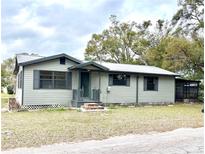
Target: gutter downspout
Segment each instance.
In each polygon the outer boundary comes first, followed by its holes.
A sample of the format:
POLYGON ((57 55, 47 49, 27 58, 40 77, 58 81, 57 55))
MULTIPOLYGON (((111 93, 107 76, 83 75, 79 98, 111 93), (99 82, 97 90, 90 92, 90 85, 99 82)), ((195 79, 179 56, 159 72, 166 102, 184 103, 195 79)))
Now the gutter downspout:
POLYGON ((138 75, 136 75, 136 102, 135 106, 139 105, 138 104, 138 75))

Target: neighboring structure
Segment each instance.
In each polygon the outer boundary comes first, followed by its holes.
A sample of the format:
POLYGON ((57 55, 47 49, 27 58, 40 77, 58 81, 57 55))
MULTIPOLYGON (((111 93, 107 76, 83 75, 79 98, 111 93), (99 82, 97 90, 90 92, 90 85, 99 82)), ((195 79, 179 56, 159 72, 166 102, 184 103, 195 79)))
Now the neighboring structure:
POLYGON ((34 55, 26 55, 18 54, 16 57, 16 64, 14 72, 17 76, 16 98, 20 105, 54 105, 58 104, 66 106, 79 106, 86 102, 118 103, 123 103, 125 104, 130 103, 134 104, 167 103, 171 103, 175 102, 175 80, 176 74, 163 69, 152 66, 121 64, 93 62, 84 62, 65 54, 61 54, 48 57, 42 57, 34 55))

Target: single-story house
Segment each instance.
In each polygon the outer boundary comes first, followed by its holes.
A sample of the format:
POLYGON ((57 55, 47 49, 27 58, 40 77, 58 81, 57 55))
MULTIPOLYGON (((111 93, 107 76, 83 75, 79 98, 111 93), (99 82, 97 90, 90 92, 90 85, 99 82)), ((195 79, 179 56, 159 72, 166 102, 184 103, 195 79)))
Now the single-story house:
POLYGON ((16 88, 16 99, 19 104, 25 106, 29 106, 36 105, 34 106, 53 105, 72 106, 77 107, 86 102, 96 102, 108 104, 108 103, 139 104, 146 104, 175 103, 175 78, 177 74, 157 67, 141 65, 121 64, 100 62, 88 61, 82 61, 66 54, 62 54, 46 57, 42 57, 37 55, 21 54, 16 54, 16 61, 14 73, 17 77, 16 88))

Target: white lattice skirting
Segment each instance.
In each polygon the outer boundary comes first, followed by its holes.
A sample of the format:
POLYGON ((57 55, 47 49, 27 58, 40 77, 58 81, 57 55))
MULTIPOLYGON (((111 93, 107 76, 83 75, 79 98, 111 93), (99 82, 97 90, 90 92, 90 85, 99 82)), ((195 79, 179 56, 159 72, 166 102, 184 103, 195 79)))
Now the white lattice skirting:
POLYGON ((64 105, 58 104, 53 104, 51 105, 25 105, 21 106, 21 108, 31 110, 39 109, 50 108, 57 108, 66 107, 64 105))

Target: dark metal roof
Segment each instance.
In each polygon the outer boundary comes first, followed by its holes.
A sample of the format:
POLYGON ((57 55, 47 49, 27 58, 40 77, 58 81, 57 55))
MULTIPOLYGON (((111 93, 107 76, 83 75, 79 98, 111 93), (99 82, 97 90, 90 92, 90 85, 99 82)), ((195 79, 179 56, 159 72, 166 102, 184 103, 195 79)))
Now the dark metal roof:
POLYGON ((66 54, 62 53, 63 54, 53 55, 55 56, 44 57, 28 61, 19 63, 18 64, 23 66, 28 65, 34 64, 42 62, 47 61, 54 59, 61 58, 59 57, 64 57, 74 62, 78 63, 82 63, 83 62, 79 60, 66 54))

